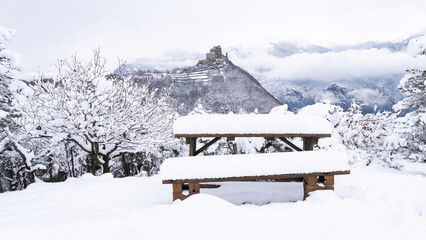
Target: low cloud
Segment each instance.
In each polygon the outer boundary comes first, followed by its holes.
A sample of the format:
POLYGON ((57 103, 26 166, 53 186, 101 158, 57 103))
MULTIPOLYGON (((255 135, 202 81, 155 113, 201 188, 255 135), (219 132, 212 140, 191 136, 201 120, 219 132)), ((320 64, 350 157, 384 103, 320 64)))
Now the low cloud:
POLYGON ((242 55, 238 52, 230 52, 230 57, 233 62, 257 76, 268 79, 283 79, 291 81, 304 80, 312 80, 324 82, 334 82, 334 81, 387 76, 404 73, 405 68, 409 67, 413 67, 426 69, 426 56, 412 57, 404 51, 394 52, 387 49, 353 49, 339 52, 311 53, 297 53, 287 57, 282 58, 271 55, 264 47, 255 47, 249 54, 244 50, 239 51, 246 53, 242 55))
POLYGON ((367 89, 363 88, 365 89, 358 89, 350 92, 348 95, 361 102, 369 104, 373 103, 379 106, 387 104, 387 98, 384 97, 379 91, 372 89, 367 89))

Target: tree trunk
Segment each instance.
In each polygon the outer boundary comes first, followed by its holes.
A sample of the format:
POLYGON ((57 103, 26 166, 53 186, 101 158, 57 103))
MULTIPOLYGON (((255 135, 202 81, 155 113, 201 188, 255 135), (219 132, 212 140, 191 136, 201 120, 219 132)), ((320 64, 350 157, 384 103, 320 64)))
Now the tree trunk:
POLYGON ((106 174, 104 173, 108 173, 110 172, 109 165, 109 155, 106 155, 102 156, 104 163, 102 164, 103 168, 103 173, 106 174))
POLYGON ((123 155, 122 154, 121 159, 123 170, 124 176, 129 177, 127 176, 131 176, 130 164, 128 163, 127 163, 125 155, 123 155))
POLYGON ((71 147, 70 152, 71 168, 71 173, 72 177, 75 177, 75 171, 74 160, 73 149, 75 148, 71 147))

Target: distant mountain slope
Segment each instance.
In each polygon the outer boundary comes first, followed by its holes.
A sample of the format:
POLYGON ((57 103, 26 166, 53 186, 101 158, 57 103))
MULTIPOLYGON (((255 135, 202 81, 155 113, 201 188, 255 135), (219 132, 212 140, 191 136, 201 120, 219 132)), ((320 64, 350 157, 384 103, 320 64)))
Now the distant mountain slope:
POLYGON ((180 106, 179 113, 184 116, 194 109, 198 104, 202 104, 205 110, 217 113, 225 113, 232 112, 236 113, 243 112, 249 113, 254 112, 256 108, 260 113, 268 113, 272 108, 281 104, 278 100, 262 87, 260 83, 252 76, 247 72, 226 59, 222 64, 210 66, 206 66, 198 64, 195 66, 164 71, 139 71, 135 73, 135 79, 141 84, 148 83, 153 87, 161 89, 169 88, 173 83, 172 94, 173 102, 176 106, 180 106))
POLYGON ((402 99, 402 95, 397 88, 399 81, 403 75, 398 76, 390 76, 387 78, 378 78, 356 79, 349 81, 339 81, 334 83, 311 81, 313 80, 297 81, 289 81, 277 79, 271 80, 266 80, 262 81, 263 86, 273 94, 279 101, 286 104, 292 109, 297 110, 305 106, 326 100, 330 100, 333 104, 338 105, 345 109, 349 108, 353 99, 358 103, 363 103, 367 104, 363 109, 365 113, 373 112, 376 106, 378 110, 384 110, 391 111, 393 105, 402 99))
POLYGON ((377 105, 377 110, 392 111, 392 106, 403 98, 397 87, 405 72, 406 67, 426 68, 426 58, 413 58, 407 52, 409 43, 425 34, 417 34, 401 40, 380 42, 371 41, 348 45, 324 44, 314 44, 301 41, 282 41, 254 44, 250 46, 230 48, 230 56, 241 66, 252 74, 262 85, 268 91, 283 103, 288 104, 290 108, 296 110, 313 103, 328 100, 332 103, 347 109, 353 100, 359 103, 365 103, 369 105, 364 108, 364 112, 373 112, 377 105))

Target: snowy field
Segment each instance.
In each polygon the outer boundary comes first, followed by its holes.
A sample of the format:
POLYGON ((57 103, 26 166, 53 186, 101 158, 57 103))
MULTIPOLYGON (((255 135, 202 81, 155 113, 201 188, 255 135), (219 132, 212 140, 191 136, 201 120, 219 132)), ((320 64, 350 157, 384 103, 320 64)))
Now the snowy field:
POLYGON ((172 202, 172 192, 171 185, 162 185, 160 176, 145 178, 132 177, 114 180, 110 174, 97 177, 87 174, 78 179, 70 179, 62 183, 38 183, 30 185, 25 191, 0 193, 0 239, 193 239, 363 239, 423 239, 426 234, 426 177, 377 167, 351 169, 351 175, 336 176, 335 191, 316 191, 305 201, 301 201, 303 193, 301 183, 227 183, 218 189, 202 189, 201 194, 193 196, 184 201, 172 202))

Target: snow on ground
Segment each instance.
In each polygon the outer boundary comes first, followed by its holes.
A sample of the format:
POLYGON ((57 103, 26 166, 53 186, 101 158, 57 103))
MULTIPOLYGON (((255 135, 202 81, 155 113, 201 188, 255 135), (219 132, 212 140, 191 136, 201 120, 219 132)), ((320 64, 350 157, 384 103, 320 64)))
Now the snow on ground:
POLYGON ((0 239, 192 239, 379 239, 424 239, 426 232, 426 177, 371 166, 367 168, 351 169, 351 175, 336 176, 335 191, 316 191, 305 201, 301 201, 303 193, 301 183, 227 183, 218 189, 202 189, 201 194, 195 195, 184 201, 173 202, 171 185, 161 185, 161 176, 146 178, 132 177, 114 180, 110 174, 97 177, 87 174, 78 179, 70 179, 62 183, 38 183, 30 185, 25 191, 0 193, 0 239))

